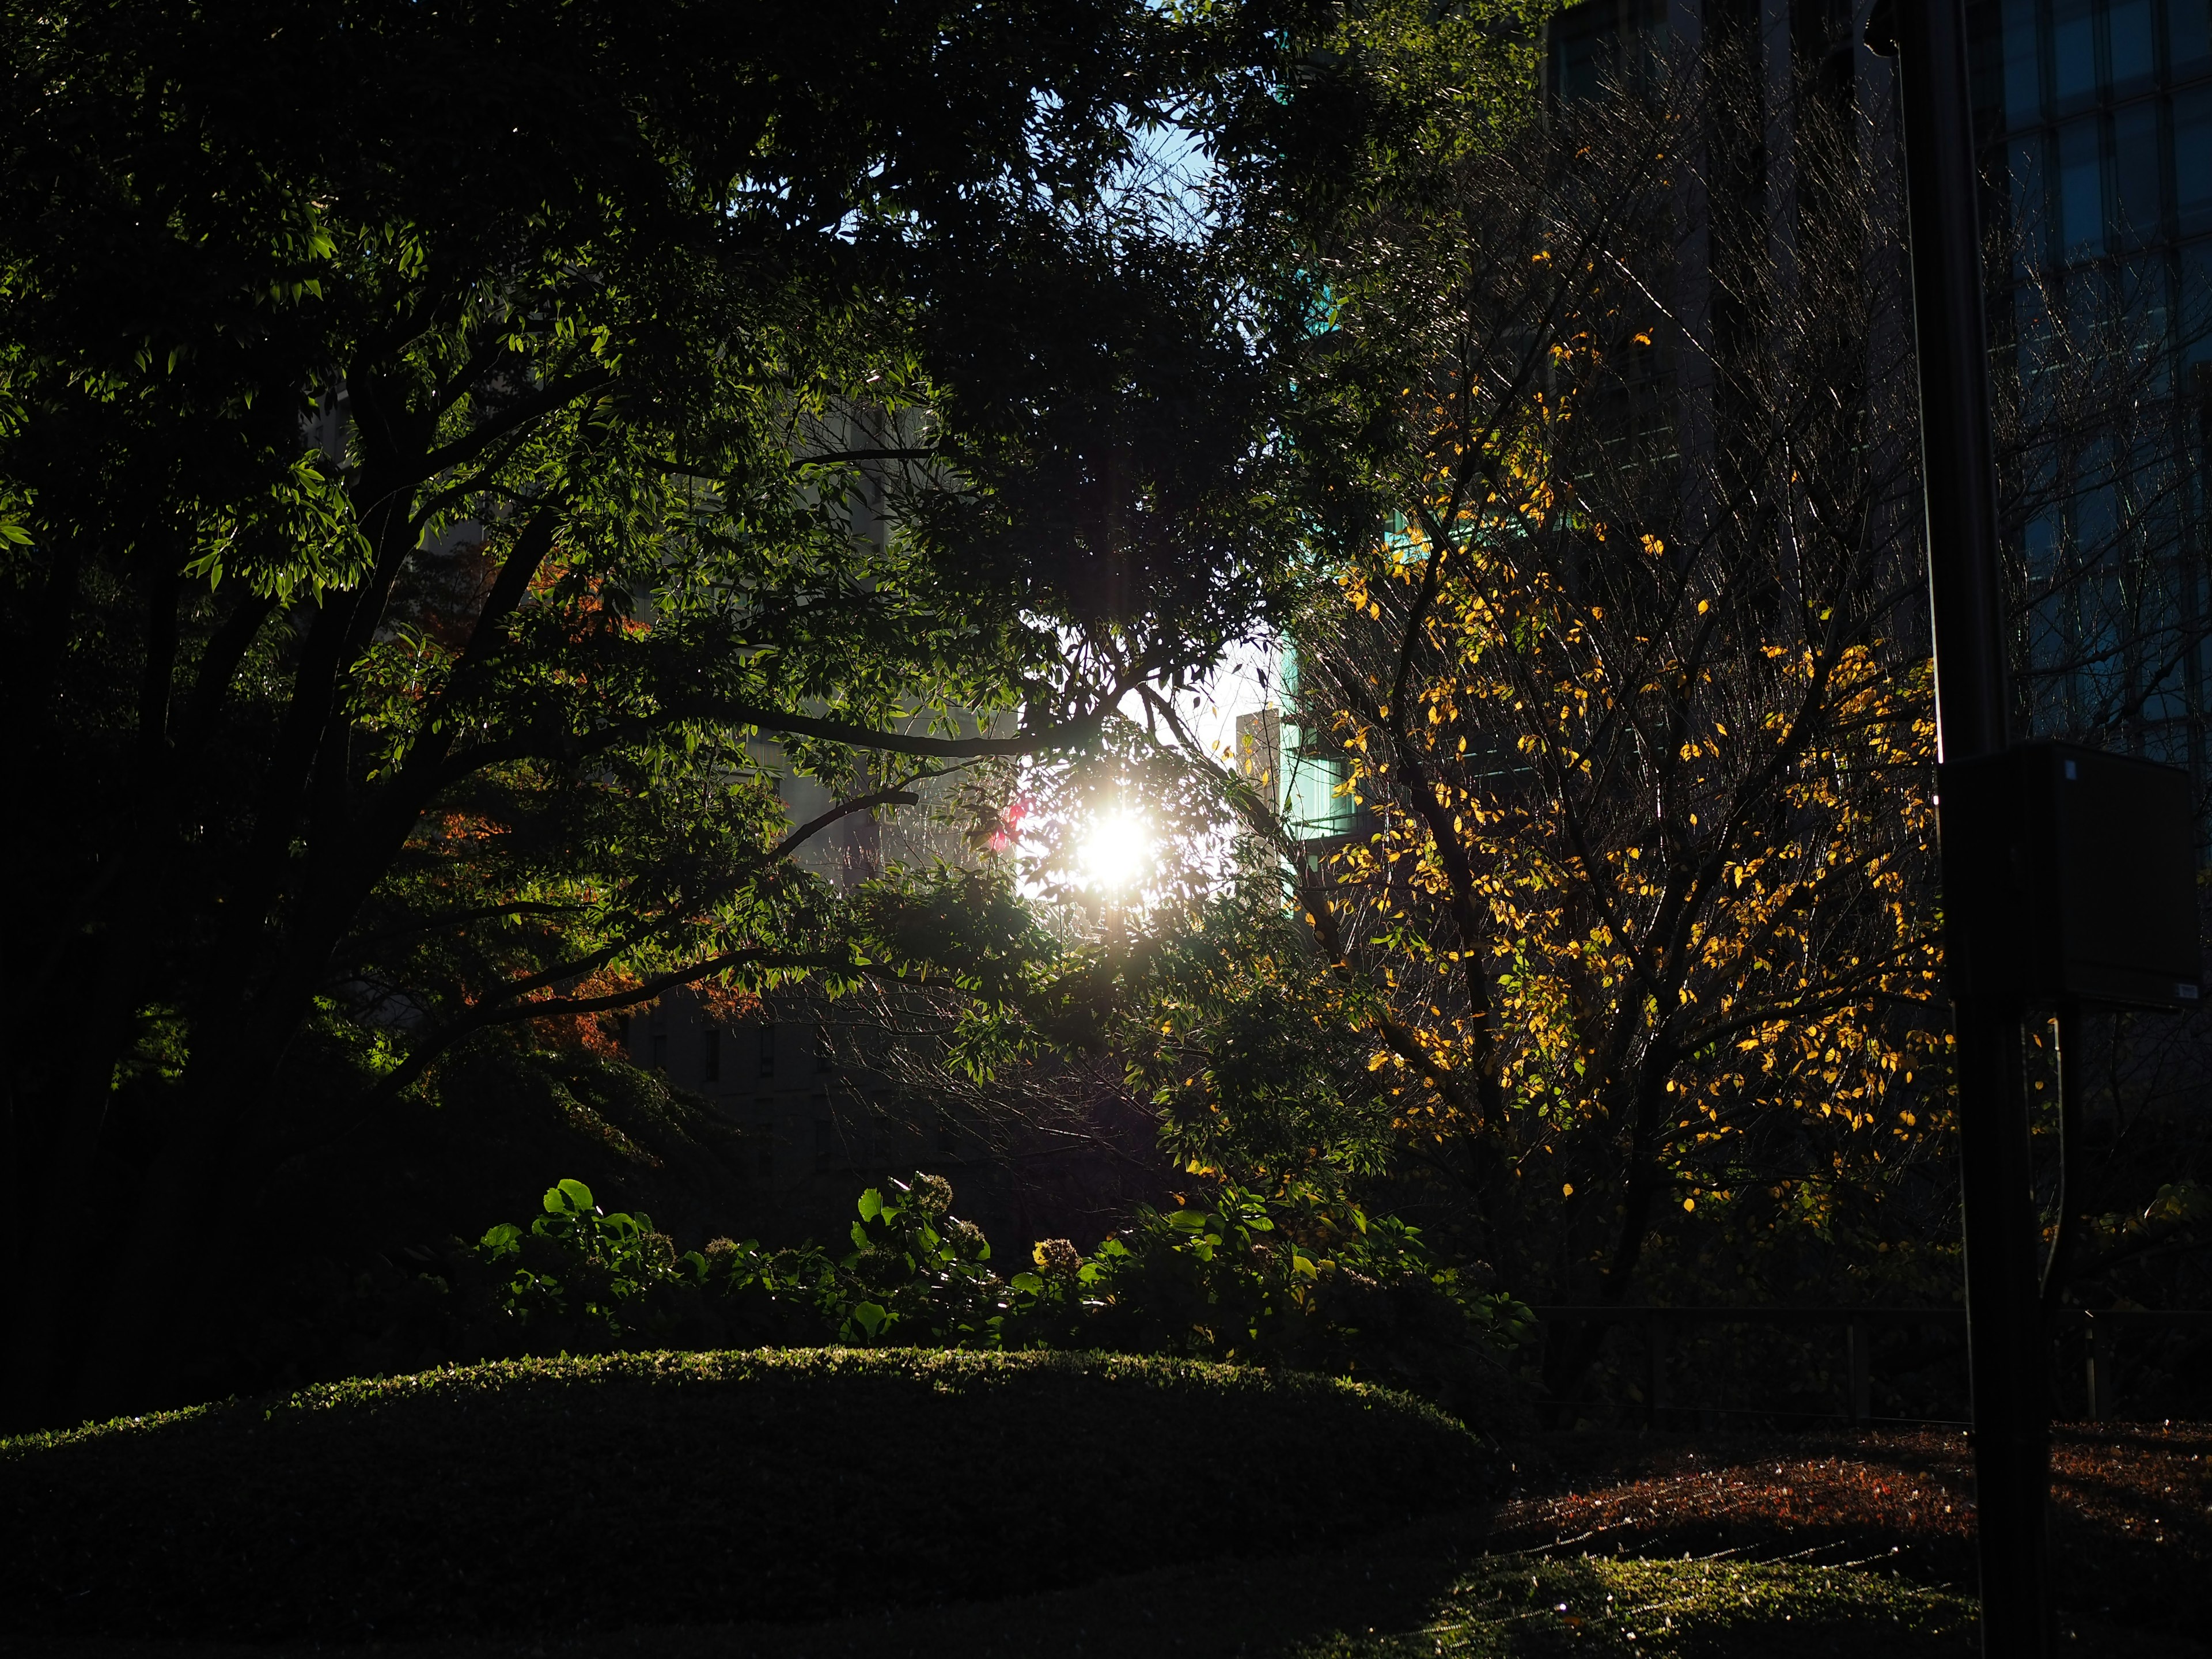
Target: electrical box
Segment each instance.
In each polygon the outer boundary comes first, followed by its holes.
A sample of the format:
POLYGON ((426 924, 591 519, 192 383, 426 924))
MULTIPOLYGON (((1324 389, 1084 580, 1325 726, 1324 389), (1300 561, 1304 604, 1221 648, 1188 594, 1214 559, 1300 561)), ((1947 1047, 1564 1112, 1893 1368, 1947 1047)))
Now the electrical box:
POLYGON ((2075 744, 2039 741, 1940 769, 1939 820, 1944 857, 1947 973, 1954 995, 2046 1005, 2068 998, 2132 1006, 2171 1008, 2196 1006, 2203 992, 2194 802, 2190 775, 2180 769, 2075 744))

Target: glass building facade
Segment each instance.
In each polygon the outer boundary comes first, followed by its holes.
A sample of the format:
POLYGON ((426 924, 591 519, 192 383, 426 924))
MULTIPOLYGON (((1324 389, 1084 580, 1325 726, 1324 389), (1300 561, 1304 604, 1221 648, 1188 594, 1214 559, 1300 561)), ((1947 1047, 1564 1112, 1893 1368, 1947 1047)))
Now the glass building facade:
POLYGON ((1319 841, 1352 836, 1361 827, 1361 811, 1350 790, 1350 762, 1330 734, 1299 725, 1295 718, 1301 691, 1297 656, 1294 647, 1285 647, 1279 666, 1285 711, 1279 723, 1277 808, 1285 829, 1298 841, 1319 841))
MULTIPOLYGON (((1989 318, 2001 386, 2013 555, 2026 586, 2017 656, 2027 735, 2064 735, 2189 766, 2212 788, 2212 0, 1968 0, 1973 94, 1992 249, 1989 318)), ((1767 58, 1777 98, 1809 76, 1830 81, 1881 129, 1896 125, 1891 66, 1859 44, 1870 0, 1587 0, 1553 16, 1545 42, 1548 95, 1563 100, 1596 95, 1610 76, 1747 30, 1767 58)))
POLYGON ((2028 585, 2025 696, 2036 734, 2067 733, 2190 766, 2206 776, 2205 723, 2212 707, 2212 596, 2208 589, 2207 408, 2212 398, 2212 0, 1980 0, 1969 10, 1977 123, 1991 216, 2011 248, 2011 271, 1992 270, 1990 319, 2000 369, 2017 372, 2020 433, 2006 495, 2017 503, 2014 550, 2028 585))

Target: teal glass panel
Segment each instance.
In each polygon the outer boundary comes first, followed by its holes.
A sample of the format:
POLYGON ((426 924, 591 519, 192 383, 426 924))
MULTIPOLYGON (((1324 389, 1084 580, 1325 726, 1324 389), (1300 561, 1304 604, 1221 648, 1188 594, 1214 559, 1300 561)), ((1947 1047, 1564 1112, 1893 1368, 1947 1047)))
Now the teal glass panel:
POLYGON ((1346 763, 1340 759, 1294 755, 1286 757, 1285 766, 1285 797, 1283 815, 1286 827, 1300 839, 1314 839, 1351 833, 1357 805, 1344 789, 1348 775, 1346 763))
POLYGON ((2112 88, 2116 96, 2124 96, 2150 86, 2154 67, 2151 0, 2111 0, 2107 9, 2107 36, 2112 88))
POLYGON ((2167 0, 2166 10, 2168 73, 2178 82, 2212 71, 2212 0, 2167 0))
POLYGON ((2097 92, 2096 46, 2091 0, 2052 0, 2054 104, 2061 114, 2094 101, 2097 92))
POLYGON ((2162 221, 2158 109, 2154 102, 2144 101, 2121 107, 2113 115, 2115 225, 2124 240, 2139 243, 2157 238, 2162 221))
POLYGON ((2036 0, 2003 0, 2002 17, 2004 104, 2007 125, 2015 128, 2033 124, 2041 118, 2042 102, 2036 0))
POLYGON ((2182 235, 2212 228, 2212 86, 2179 94, 2172 99, 2173 159, 2177 221, 2182 235))
POLYGON ((2091 115, 2066 124, 2059 128, 2059 223, 2063 256, 2069 261, 2094 256, 2103 250, 2105 230, 2100 118, 2091 115))

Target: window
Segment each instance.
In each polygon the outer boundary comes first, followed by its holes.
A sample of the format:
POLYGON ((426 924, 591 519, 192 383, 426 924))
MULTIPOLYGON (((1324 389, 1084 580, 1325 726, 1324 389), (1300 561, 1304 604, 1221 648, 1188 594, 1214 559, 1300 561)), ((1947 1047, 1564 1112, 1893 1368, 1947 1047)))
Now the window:
POLYGON ((757 1035, 757 1075, 763 1078, 773 1078, 776 1073, 776 1028, 773 1021, 760 1025, 757 1035))
POLYGON ((815 1162, 817 1170, 831 1169, 836 1160, 836 1140, 834 1122, 828 1119, 817 1119, 814 1122, 815 1162))
POLYGON ((721 1033, 719 1028, 708 1024, 702 1034, 702 1079, 708 1082, 720 1081, 721 1074, 721 1033))
MULTIPOLYGON (((1352 834, 1358 806, 1348 790, 1348 763, 1334 756, 1308 756, 1286 744, 1288 753, 1285 765, 1284 819, 1293 834, 1304 840, 1352 834)), ((1298 729, 1285 726, 1285 732, 1294 739, 1298 729)))
POLYGON ((2059 212, 2063 257, 2069 261, 2094 257, 2104 250, 2105 227, 2099 118, 2091 115, 2067 124, 2059 130, 2060 204, 2059 212))
POLYGON ((1601 90, 1612 46, 1610 9, 1601 6, 1575 9, 1554 22, 1555 84, 1560 100, 1571 102, 1595 98, 1601 90))
POLYGON ((1655 0, 1589 0, 1561 10, 1549 24, 1553 94, 1563 103, 1599 97, 1613 82, 1652 76, 1658 72, 1666 52, 1667 13, 1655 0))
POLYGON ((2111 0, 2107 11, 2107 33, 2112 87, 2115 94, 2124 96, 2149 86, 2154 70, 2152 27, 2150 0, 2111 0))
POLYGON ((2180 232, 2185 234, 2212 227, 2212 88, 2202 88, 2176 96, 2173 100, 2173 157, 2180 232))
POLYGON ((2002 40, 2005 118, 2008 125, 2015 128, 2030 125, 2039 119, 2042 105, 2036 0, 2004 0, 2002 14, 2002 40))
POLYGON ((2157 107, 2154 102, 2142 102, 2118 110, 2113 117, 2115 204, 2114 227, 2124 241, 2139 243, 2157 238, 2161 226, 2160 170, 2157 107))
POLYGON ((2052 0, 2054 89, 2057 109, 2060 112, 2081 107, 2094 100, 2097 89, 2097 53, 2090 0, 2052 0))
POLYGON ((2212 66, 2212 28, 2208 28, 2208 19, 2212 17, 2212 0, 2168 0, 2166 9, 2169 74, 2177 81, 2198 76, 2212 66))
POLYGON ((650 1040, 650 1064, 653 1069, 665 1071, 666 1065, 667 1039, 665 1033, 653 1033, 650 1040))

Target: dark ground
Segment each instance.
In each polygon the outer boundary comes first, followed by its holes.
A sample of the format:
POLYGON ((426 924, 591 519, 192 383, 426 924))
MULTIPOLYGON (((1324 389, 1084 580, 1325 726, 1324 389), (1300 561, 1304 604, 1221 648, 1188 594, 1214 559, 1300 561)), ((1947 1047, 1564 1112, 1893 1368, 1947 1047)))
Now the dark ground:
MULTIPOLYGON (((58 1659, 228 1659, 333 1651, 419 1659, 582 1659, 582 1656, 799 1659, 852 1653, 879 1659, 967 1659, 988 1655, 1379 1654, 1505 1651, 1462 1644, 1440 1612, 1474 1572, 1543 1574, 1546 1608, 1589 1557, 1831 1564, 1971 1595, 1973 1580, 1970 1447, 1958 1431, 1918 1430, 1811 1436, 1553 1435, 1526 1450, 1517 1495, 1333 1553, 1172 1568, 1045 1594, 803 1626, 756 1624, 515 1639, 437 1640, 345 1649, 129 1642, 12 1644, 0 1635, 0 1654, 52 1654, 58 1659)), ((2212 1623, 2212 1425, 2064 1426, 2054 1435, 2053 1595, 2057 1653, 2164 1659, 2212 1654, 2202 1640, 2212 1623)), ((1659 1651, 1852 1655, 1882 1659, 1976 1650, 1957 1619, 1942 1628, 1811 1627, 1777 1619, 1719 1642, 1659 1651)), ((1571 1617, 1513 1638, 1510 1652, 1638 1652, 1571 1617)))

